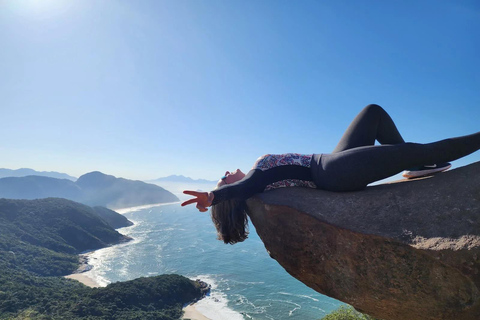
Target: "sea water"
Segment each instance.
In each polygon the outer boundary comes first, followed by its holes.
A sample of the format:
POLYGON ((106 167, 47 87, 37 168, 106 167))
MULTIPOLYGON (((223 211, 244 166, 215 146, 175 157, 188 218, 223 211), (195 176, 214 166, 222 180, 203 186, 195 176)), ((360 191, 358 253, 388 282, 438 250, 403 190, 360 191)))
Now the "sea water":
POLYGON ((196 304, 196 309, 212 320, 234 320, 239 319, 278 320, 287 319, 318 320, 340 306, 341 302, 327 297, 316 292, 289 275, 278 263, 269 256, 262 242, 251 224, 249 237, 246 241, 231 246, 217 240, 215 230, 208 213, 201 213, 193 206, 182 207, 177 203, 122 211, 126 217, 134 222, 134 226, 118 229, 121 233, 132 237, 134 241, 99 250, 90 254, 90 263, 94 266, 88 275, 104 286, 109 283, 162 274, 180 274, 193 279, 199 278, 213 286, 210 295, 196 304))

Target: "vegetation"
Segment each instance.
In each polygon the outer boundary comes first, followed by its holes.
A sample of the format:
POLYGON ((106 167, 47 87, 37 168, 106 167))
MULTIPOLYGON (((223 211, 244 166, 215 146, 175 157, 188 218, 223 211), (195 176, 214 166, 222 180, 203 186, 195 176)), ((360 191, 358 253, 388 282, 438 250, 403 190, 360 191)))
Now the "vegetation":
POLYGON ((183 305, 201 297, 204 289, 199 284, 179 275, 165 275, 112 284, 104 288, 89 288, 77 281, 59 277, 73 272, 78 266, 78 252, 90 249, 94 249, 127 240, 126 238, 114 230, 94 213, 92 208, 64 199, 49 198, 38 200, 16 200, 0 199, 0 319, 162 319, 166 320, 179 319, 182 314, 183 305))
POLYGON ((169 320, 178 319, 182 316, 182 309, 183 305, 201 297, 202 293, 200 286, 196 283, 182 276, 176 275, 164 275, 146 278, 141 278, 126 282, 115 283, 103 288, 89 288, 74 280, 57 277, 39 277, 20 271, 10 271, 0 274, 0 319, 21 319, 25 318, 38 319, 159 319, 169 320))
POLYGON ((46 276, 64 275, 73 272, 78 266, 78 253, 83 251, 96 249, 124 241, 129 239, 116 231, 103 220, 97 216, 92 208, 66 199, 48 198, 35 200, 22 200, 0 199, 0 260, 8 264, 9 268, 17 269, 31 272, 37 275, 46 276))
POLYGON ((113 228, 115 229, 130 226, 134 224, 130 221, 124 216, 112 210, 100 206, 96 206, 92 208, 96 214, 106 222, 113 228))
POLYGON ((354 309, 353 307, 349 306, 343 306, 338 309, 322 318, 321 320, 381 320, 359 312, 354 309))

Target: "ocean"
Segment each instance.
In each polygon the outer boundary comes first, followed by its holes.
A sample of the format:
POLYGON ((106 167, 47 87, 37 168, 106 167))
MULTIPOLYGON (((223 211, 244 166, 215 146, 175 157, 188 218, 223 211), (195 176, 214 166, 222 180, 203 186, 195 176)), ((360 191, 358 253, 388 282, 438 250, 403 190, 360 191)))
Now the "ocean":
MULTIPOLYGON (((233 245, 227 245, 217 240, 215 230, 208 213, 201 213, 193 206, 180 207, 180 202, 149 207, 142 207, 119 211, 135 224, 130 227, 122 228, 117 231, 134 238, 130 242, 98 250, 89 254, 89 263, 94 267, 87 274, 101 285, 119 281, 124 281, 142 277, 174 273, 183 275, 192 279, 200 279, 210 284, 212 288, 210 295, 197 303, 196 309, 212 320, 231 320, 244 319, 267 320, 299 319, 306 320, 313 319, 317 320, 339 307, 342 303, 318 293, 292 277, 274 260, 270 257, 251 224, 249 237, 245 242, 233 245)), ((178 191, 183 188, 175 188, 174 193, 182 200, 187 198, 178 191)), ((199 190, 198 186, 185 186, 189 190, 199 190)), ((204 186, 204 190, 212 189, 204 186)))

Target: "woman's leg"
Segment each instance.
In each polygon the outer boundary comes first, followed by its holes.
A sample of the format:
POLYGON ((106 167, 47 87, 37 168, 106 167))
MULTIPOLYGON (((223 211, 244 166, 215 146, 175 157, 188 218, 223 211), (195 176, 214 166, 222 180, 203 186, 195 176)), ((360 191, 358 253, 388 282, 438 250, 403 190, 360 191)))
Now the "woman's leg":
POLYGON ((351 191, 363 189, 368 184, 396 174, 407 168, 418 166, 427 163, 436 163, 449 162, 463 157, 480 149, 480 132, 474 134, 443 140, 428 144, 406 143, 360 147, 330 154, 322 154, 316 167, 315 182, 319 188, 334 191, 351 191))
POLYGON ((382 144, 399 144, 405 142, 402 137, 393 121, 384 109, 377 105, 371 104, 364 108, 354 119, 347 129, 333 152, 334 153, 343 151, 354 148, 365 146, 370 146, 375 144, 375 140, 382 144))

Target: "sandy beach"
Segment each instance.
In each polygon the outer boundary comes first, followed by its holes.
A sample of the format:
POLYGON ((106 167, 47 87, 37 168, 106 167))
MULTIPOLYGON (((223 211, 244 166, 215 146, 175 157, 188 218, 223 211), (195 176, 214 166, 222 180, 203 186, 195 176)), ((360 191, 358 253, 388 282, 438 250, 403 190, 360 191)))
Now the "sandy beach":
POLYGON ((101 285, 99 284, 93 279, 82 273, 74 273, 76 274, 71 274, 64 277, 66 278, 73 279, 78 281, 87 286, 92 287, 101 287, 101 285))
POLYGON ((202 314, 195 308, 195 303, 184 308, 184 315, 182 318, 182 319, 187 320, 187 319, 194 320, 211 320, 211 319, 206 317, 202 314))

